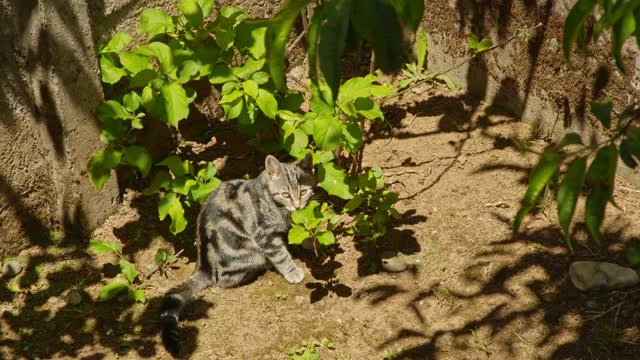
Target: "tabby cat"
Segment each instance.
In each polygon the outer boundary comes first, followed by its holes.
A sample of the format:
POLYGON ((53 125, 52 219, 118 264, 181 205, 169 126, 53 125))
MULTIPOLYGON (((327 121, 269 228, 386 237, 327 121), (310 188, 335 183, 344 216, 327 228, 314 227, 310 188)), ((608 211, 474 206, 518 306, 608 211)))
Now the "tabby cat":
POLYGON ((178 333, 178 320, 181 309, 201 291, 212 286, 223 288, 234 287, 254 279, 261 271, 273 266, 292 284, 300 283, 304 278, 304 271, 295 264, 286 247, 291 212, 305 207, 313 193, 314 180, 312 159, 309 154, 302 161, 291 163, 282 163, 269 154, 265 161, 265 170, 256 178, 249 180, 231 180, 222 183, 205 201, 198 217, 197 231, 198 243, 198 255, 195 271, 187 280, 170 290, 165 295, 161 309, 162 339, 165 348, 174 355, 180 353, 180 345, 178 333))

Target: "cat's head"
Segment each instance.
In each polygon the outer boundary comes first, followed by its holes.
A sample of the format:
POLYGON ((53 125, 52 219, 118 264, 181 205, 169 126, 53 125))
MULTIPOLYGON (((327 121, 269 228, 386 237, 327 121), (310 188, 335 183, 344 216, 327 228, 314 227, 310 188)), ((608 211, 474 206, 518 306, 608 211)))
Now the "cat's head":
POLYGON ((297 162, 287 163, 281 163, 275 157, 268 155, 265 161, 265 170, 267 177, 268 190, 271 194, 274 201, 291 212, 304 208, 313 194, 313 190, 315 185, 315 178, 313 174, 313 166, 311 154, 307 154, 303 159, 297 162))

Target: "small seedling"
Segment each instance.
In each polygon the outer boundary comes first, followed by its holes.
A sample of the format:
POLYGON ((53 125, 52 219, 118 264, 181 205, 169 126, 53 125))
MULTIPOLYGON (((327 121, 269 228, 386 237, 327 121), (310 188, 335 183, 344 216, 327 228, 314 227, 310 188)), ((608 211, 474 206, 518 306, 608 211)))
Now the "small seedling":
POLYGON ((119 264, 121 272, 125 279, 116 278, 108 284, 102 287, 97 298, 101 301, 108 301, 127 290, 128 299, 145 304, 147 300, 143 290, 134 285, 136 279, 139 279, 139 273, 133 264, 126 259, 122 252, 120 244, 114 242, 104 241, 96 239, 91 239, 89 247, 96 255, 110 253, 115 254, 119 260, 119 264))

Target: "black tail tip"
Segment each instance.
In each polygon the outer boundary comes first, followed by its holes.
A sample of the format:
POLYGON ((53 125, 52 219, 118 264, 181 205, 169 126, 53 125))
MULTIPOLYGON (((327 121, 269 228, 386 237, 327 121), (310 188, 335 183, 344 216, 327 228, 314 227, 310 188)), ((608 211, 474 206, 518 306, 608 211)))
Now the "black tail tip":
POLYGON ((176 318, 171 316, 161 316, 162 330, 162 341, 165 348, 171 355, 175 356, 179 355, 181 350, 180 346, 178 330, 178 323, 176 318))

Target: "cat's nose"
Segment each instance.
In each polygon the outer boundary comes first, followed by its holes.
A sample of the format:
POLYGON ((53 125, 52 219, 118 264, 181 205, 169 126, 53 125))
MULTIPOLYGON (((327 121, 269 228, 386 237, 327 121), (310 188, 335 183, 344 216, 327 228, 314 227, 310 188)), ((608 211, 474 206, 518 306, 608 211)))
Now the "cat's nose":
POLYGON ((301 205, 299 200, 295 200, 294 198, 293 203, 293 204, 296 209, 300 209, 300 205, 301 205))

